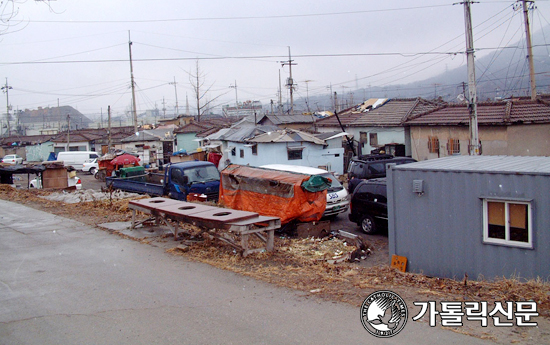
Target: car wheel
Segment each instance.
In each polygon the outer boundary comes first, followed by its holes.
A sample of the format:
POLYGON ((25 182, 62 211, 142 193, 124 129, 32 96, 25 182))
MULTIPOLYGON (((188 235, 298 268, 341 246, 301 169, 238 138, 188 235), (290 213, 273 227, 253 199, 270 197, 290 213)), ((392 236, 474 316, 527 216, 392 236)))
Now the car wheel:
POLYGON ((373 217, 369 215, 364 215, 366 216, 363 216, 360 222, 360 226, 362 231, 367 234, 373 234, 377 231, 375 222, 373 217))
POLYGON ((96 168, 91 167, 89 171, 91 175, 95 175, 96 171, 97 171, 96 168))

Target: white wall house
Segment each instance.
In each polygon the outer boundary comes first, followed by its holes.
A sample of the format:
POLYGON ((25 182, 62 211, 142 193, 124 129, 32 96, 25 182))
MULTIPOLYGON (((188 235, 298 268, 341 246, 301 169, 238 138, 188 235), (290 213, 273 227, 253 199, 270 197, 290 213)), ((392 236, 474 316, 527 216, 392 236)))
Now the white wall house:
POLYGON ((243 138, 235 134, 215 139, 222 142, 223 158, 221 167, 227 165, 227 160, 235 164, 255 166, 270 164, 285 164, 315 167, 321 167, 339 174, 344 174, 343 161, 344 149, 340 147, 334 147, 336 142, 341 141, 339 137, 328 140, 319 139, 314 135, 296 130, 287 129, 270 131, 243 138))

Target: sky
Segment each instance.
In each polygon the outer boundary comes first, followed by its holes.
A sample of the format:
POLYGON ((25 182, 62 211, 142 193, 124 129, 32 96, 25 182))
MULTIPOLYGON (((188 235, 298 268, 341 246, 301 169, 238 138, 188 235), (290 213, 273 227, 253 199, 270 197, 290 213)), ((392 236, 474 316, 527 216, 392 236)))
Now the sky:
MULTIPOLYGON (((92 118, 102 113, 106 116, 108 105, 115 116, 130 111, 132 102, 129 46, 131 42, 137 113, 166 108, 167 118, 175 113, 176 95, 180 114, 185 113, 187 101, 192 115, 196 113, 196 96, 194 90, 198 66, 202 103, 209 101, 216 113, 221 113, 221 105, 257 99, 265 105, 278 99, 279 79, 284 87, 289 74, 289 50, 293 59, 292 76, 296 86, 294 99, 336 92, 343 98, 354 89, 401 84, 424 79, 466 64, 464 6, 448 0, 365 0, 319 1, 287 0, 269 1, 247 0, 205 0, 201 1, 173 0, 146 1, 140 0, 49 1, 15 0, 15 13, 7 20, 12 8, 3 8, 0 39, 0 82, 9 86, 9 103, 15 111, 69 105, 92 118)), ((516 42, 524 36, 522 11, 514 8, 515 1, 481 0, 472 5, 472 20, 476 58, 491 53, 496 49, 516 42)), ((531 21, 533 33, 550 23, 550 0, 537 0, 531 21)), ((0 98, 0 111, 5 117, 6 92, 0 98)), ((289 98, 287 89, 282 90, 283 103, 289 98)))

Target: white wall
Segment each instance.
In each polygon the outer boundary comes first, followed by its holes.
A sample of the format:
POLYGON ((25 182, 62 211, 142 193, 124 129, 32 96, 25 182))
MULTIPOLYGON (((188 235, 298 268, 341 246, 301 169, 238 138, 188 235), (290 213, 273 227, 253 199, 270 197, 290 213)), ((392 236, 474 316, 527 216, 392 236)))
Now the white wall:
POLYGON ((287 164, 313 167, 328 166, 330 171, 340 174, 344 173, 343 161, 344 155, 344 148, 323 149, 323 146, 309 143, 303 143, 304 147, 301 160, 288 160, 287 149, 286 143, 259 143, 257 147, 257 155, 252 155, 252 148, 242 143, 237 143, 232 142, 224 144, 224 155, 221 162, 228 158, 232 163, 242 165, 259 166, 269 164, 287 164), (231 152, 227 152, 227 147, 235 146, 236 155, 232 157, 231 152), (240 158, 240 150, 244 150, 244 157, 240 158))

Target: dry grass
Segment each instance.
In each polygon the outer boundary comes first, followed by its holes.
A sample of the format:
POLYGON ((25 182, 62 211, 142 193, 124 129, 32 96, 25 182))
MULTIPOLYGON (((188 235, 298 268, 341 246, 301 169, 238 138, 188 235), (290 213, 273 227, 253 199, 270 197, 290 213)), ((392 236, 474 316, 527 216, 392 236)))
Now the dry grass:
MULTIPOLYGON (((537 301, 539 314, 550 317, 550 283, 539 279, 524 281, 514 278, 501 278, 490 281, 482 280, 459 281, 455 280, 429 277, 421 274, 404 273, 384 265, 366 268, 353 263, 330 264, 325 260, 339 257, 356 248, 334 238, 321 240, 280 238, 276 237, 275 252, 253 254, 245 258, 235 252, 233 248, 218 241, 209 239, 190 245, 188 251, 184 252, 175 248, 167 250, 174 255, 183 255, 187 258, 286 287, 316 294, 325 298, 359 305, 369 292, 382 289, 393 289, 410 300, 430 300, 479 301, 537 301)), ((98 201, 76 204, 65 204, 40 198, 48 191, 38 191, 16 190, 8 186, 0 185, 0 198, 23 204, 52 213, 75 219, 91 225, 105 222, 130 220, 131 215, 127 200, 105 201, 98 201)), ((196 237, 200 236, 200 230, 186 224, 181 226, 196 237)))

